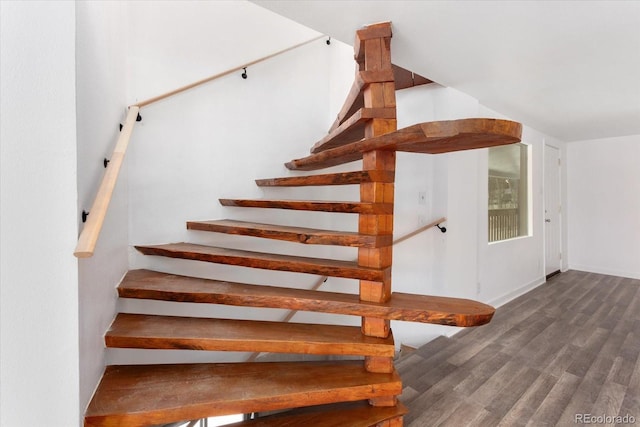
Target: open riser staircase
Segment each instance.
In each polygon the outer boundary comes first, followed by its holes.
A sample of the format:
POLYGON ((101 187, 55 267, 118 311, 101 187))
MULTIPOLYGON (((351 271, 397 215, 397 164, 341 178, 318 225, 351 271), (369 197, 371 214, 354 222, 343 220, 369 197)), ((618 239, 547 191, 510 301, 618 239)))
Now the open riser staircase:
POLYGON ((185 243, 135 246, 144 255, 194 260, 264 270, 272 270, 354 279, 359 282, 359 294, 326 292, 198 278, 146 270, 129 270, 117 288, 120 298, 287 309, 362 317, 361 327, 265 321, 178 317, 119 312, 104 339, 108 348, 257 352, 337 356, 350 356, 344 360, 140 365, 108 366, 85 415, 85 426, 152 426, 229 414, 279 412, 265 417, 233 424, 237 426, 401 426, 406 409, 396 400, 403 387, 393 363, 395 347, 389 321, 396 320, 458 326, 477 326, 490 322, 494 308, 471 300, 393 293, 391 284, 395 159, 395 152, 438 153, 519 142, 521 125, 504 120, 474 119, 419 124, 396 130, 395 87, 390 56, 391 24, 382 22, 357 31, 355 44, 356 78, 343 107, 326 137, 314 144, 310 156, 286 163, 291 170, 317 170, 362 159, 362 168, 354 171, 256 180, 258 187, 288 187, 360 185, 360 201, 343 201, 220 199, 221 205, 241 208, 286 209, 358 214, 358 232, 346 232, 224 219, 186 222, 189 230, 273 239, 309 245, 332 245, 358 248, 357 260, 349 261, 267 253, 185 243))

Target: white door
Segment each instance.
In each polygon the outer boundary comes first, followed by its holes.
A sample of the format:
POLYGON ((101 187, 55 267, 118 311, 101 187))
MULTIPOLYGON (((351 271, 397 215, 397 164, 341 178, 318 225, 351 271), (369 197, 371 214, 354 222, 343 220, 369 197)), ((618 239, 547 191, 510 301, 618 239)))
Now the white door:
POLYGON ((544 191, 545 209, 545 274, 549 275, 560 271, 561 267, 561 219, 560 166, 560 150, 555 147, 545 145, 544 191))

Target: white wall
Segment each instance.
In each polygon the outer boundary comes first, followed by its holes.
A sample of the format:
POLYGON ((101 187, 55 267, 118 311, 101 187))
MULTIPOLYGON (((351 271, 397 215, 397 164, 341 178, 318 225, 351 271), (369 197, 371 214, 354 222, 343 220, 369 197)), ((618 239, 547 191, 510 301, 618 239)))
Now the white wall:
POLYGON ((640 135, 623 137, 576 142, 567 145, 568 219, 569 268, 574 269, 640 279, 640 135))
MULTIPOLYGON (((110 157, 119 133, 119 123, 123 123, 128 103, 126 77, 129 71, 127 61, 127 3, 118 1, 76 2, 77 137, 78 199, 78 228, 83 228, 80 219, 82 210, 89 211, 100 181, 104 174, 103 159, 110 157)), ((115 287, 128 268, 128 199, 127 168, 123 166, 93 258, 79 259, 80 388, 80 414, 84 411, 102 374, 105 364, 104 335, 114 316, 117 297, 115 287)))
MULTIPOLYGON (((558 145, 562 143, 525 126, 522 141, 531 146, 531 186, 532 232, 530 236, 492 244, 488 243, 487 199, 488 149, 483 149, 437 155, 410 155, 407 161, 416 162, 424 170, 410 183, 397 182, 397 186, 405 185, 414 186, 412 193, 421 185, 428 189, 431 217, 447 216, 447 234, 433 233, 421 237, 428 240, 421 248, 418 244, 412 248, 413 257, 398 247, 394 254, 394 290, 448 296, 474 299, 498 306, 544 282, 544 254, 542 178, 543 170, 543 147, 546 142, 558 145), (405 275, 408 264, 415 263, 416 252, 425 258, 418 264, 425 268, 412 275, 405 275)), ((474 117, 507 118, 481 105, 476 99, 455 90, 435 85, 429 85, 398 92, 398 115, 402 122, 399 126, 406 126, 416 122, 474 117)), ((450 335, 456 332, 457 328, 397 323, 393 325, 396 336, 399 329, 405 344, 419 345, 438 335, 450 335)), ((399 161, 398 170, 408 167, 399 161)))
POLYGON ((0 142, 0 283, 1 340, 0 351, 0 426, 46 426, 63 427, 79 425, 78 362, 77 263, 72 255, 77 237, 76 203, 75 16, 75 4, 71 2, 2 2, 0 6, 0 142))
MULTIPOLYGON (((530 210, 529 225, 530 235, 501 242, 488 243, 488 213, 487 209, 488 191, 488 150, 483 150, 480 154, 480 170, 478 191, 480 202, 477 214, 479 235, 478 239, 479 267, 478 285, 476 292, 480 300, 499 306, 545 282, 544 263, 544 237, 543 158, 544 145, 547 136, 524 125, 522 137, 522 142, 529 145, 529 188, 531 192, 529 196, 530 210)), ((482 116, 500 117, 497 113, 487 110, 482 116)))
MULTIPOLYGON (((399 196, 396 201, 396 213, 394 226, 397 231, 417 228, 415 216, 426 216, 428 222, 444 216, 447 220, 443 225, 449 230, 444 234, 434 228, 394 248, 393 291, 429 295, 452 296, 457 297, 468 296, 467 285, 473 288, 476 278, 475 219, 471 222, 461 217, 468 209, 469 204, 475 207, 475 194, 471 199, 457 196, 458 191, 475 193, 475 187, 456 179, 458 169, 465 171, 467 167, 477 168, 468 152, 436 155, 398 153, 396 191, 399 196), (418 194, 421 190, 427 193, 427 207, 417 204, 418 194), (460 260, 464 260, 464 268, 460 268, 460 260), (414 211, 413 217, 406 215, 414 211)), ((397 92, 397 103, 398 127, 402 128, 420 122, 463 118, 477 115, 478 101, 460 92, 434 84, 404 90, 397 92)), ((415 347, 419 346, 438 336, 455 333, 456 328, 433 325, 402 322, 394 322, 392 327, 397 341, 415 347)))

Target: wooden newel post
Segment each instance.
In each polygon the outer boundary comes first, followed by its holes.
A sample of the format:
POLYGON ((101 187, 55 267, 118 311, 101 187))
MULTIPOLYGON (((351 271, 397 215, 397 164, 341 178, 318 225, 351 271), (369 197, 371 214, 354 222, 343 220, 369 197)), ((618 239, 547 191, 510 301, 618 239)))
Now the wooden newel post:
MULTIPOLYGON (((355 47, 355 56, 360 72, 382 75, 389 75, 392 71, 390 51, 391 29, 390 23, 382 23, 367 27, 357 32, 355 47)), ((358 254, 358 263, 362 266, 387 269, 382 282, 360 280, 360 299, 365 301, 382 302, 388 301, 391 295, 392 245, 373 248, 360 248, 358 254)), ((396 109, 394 81, 370 82, 364 90, 364 107, 375 109, 396 109)), ((359 219, 359 233, 377 235, 393 235, 393 213, 389 214, 360 214, 359 219)), ((374 182, 360 184, 360 197, 362 202, 385 203, 394 204, 394 182, 374 182)), ((386 172, 394 177, 395 169, 395 151, 376 150, 364 153, 363 160, 363 170, 372 170, 386 172)), ((390 331, 390 321, 378 318, 362 317, 362 333, 368 336, 387 337, 390 331)), ((373 137, 397 130, 397 123, 395 118, 374 118, 366 125, 365 138, 373 137)), ((372 372, 393 372, 393 358, 375 357, 366 357, 365 368, 372 372)), ((385 402, 379 401, 372 403, 382 405, 395 405, 395 397, 385 402)))

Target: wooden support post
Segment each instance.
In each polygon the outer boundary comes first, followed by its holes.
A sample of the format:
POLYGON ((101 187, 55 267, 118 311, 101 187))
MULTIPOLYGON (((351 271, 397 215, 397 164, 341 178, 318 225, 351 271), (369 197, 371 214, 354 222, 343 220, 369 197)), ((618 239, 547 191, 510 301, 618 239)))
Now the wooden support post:
MULTIPOLYGON (((370 26, 357 32, 355 47, 355 57, 360 69, 366 72, 383 72, 392 70, 390 51, 391 28, 389 22, 370 26)), ((364 301, 385 302, 390 299, 391 289, 392 245, 373 248, 360 248, 358 252, 358 265, 377 268, 386 270, 383 280, 379 282, 360 280, 360 299, 364 301)), ((384 108, 396 110, 395 86, 392 82, 373 82, 366 86, 363 94, 365 108, 384 108)), ((395 151, 374 150, 363 154, 363 170, 384 173, 394 177, 396 160, 395 151)), ((360 198, 362 202, 385 203, 394 204, 394 182, 374 181, 360 185, 360 198)), ((393 213, 389 214, 363 214, 359 216, 359 233, 377 235, 393 235, 393 213)), ((387 337, 390 331, 390 321, 378 318, 362 317, 362 331, 365 336, 387 337)), ((374 118, 365 127, 365 138, 375 137, 397 130, 396 119, 374 118)), ((364 368, 371 372, 393 372, 393 358, 378 357, 366 357, 364 368)), ((387 399, 378 399, 371 402, 375 406, 392 406, 396 404, 396 397, 387 399)))

